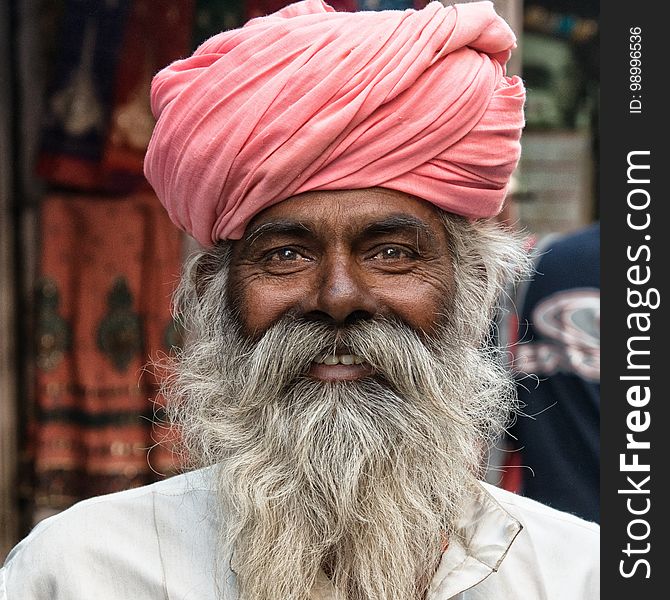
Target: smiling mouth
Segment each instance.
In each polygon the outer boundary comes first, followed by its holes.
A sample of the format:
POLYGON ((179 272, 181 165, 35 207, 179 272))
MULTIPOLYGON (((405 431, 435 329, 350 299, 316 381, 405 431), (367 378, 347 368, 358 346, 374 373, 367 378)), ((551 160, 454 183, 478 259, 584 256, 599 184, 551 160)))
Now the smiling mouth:
POLYGON ((315 363, 328 365, 330 366, 340 364, 345 365, 362 364, 366 361, 364 358, 354 354, 341 354, 321 353, 314 361, 315 363))
POLYGON ((362 357, 358 355, 349 353, 339 353, 335 354, 331 352, 323 352, 316 357, 312 363, 308 372, 308 375, 324 381, 349 381, 371 376, 374 372, 373 367, 362 357))

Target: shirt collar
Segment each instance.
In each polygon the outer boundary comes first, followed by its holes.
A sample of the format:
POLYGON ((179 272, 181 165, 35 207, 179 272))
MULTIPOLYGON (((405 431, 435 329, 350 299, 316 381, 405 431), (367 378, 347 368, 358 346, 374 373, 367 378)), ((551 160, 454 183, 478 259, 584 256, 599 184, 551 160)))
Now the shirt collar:
MULTIPOLYGON (((520 522, 509 514, 496 500, 485 484, 478 484, 471 503, 467 507, 456 528, 456 535, 451 538, 429 588, 426 600, 447 600, 473 587, 497 570, 523 527, 520 522)), ((335 597, 330 583, 325 574, 320 573, 312 593, 312 600, 330 600, 335 597)))
POLYGON ((507 554, 512 544, 522 529, 521 523, 506 511, 486 488, 486 484, 478 484, 473 499, 466 509, 456 528, 456 535, 450 539, 448 548, 443 555, 428 592, 427 600, 445 600, 473 587, 497 570, 507 554))

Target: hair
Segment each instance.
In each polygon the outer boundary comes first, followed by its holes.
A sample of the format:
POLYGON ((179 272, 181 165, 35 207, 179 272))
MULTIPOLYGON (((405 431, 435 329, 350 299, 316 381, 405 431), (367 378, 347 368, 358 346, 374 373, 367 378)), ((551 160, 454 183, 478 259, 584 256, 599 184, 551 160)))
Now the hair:
POLYGON ((499 435, 515 406, 515 389, 491 338, 491 322, 506 283, 524 275, 528 262, 519 238, 489 222, 473 221, 445 213, 443 219, 450 245, 455 283, 453 302, 446 303, 437 332, 428 337, 393 319, 373 317, 342 328, 289 316, 280 319, 256 342, 244 336, 227 286, 232 246, 225 242, 190 259, 175 298, 176 313, 187 330, 188 341, 172 360, 163 388, 169 419, 180 429, 187 463, 193 467, 216 465, 222 562, 231 559, 243 600, 307 600, 315 583, 326 573, 337 600, 406 600, 423 598, 442 554, 442 540, 460 536, 458 522, 481 474, 481 457, 488 444, 499 435), (358 381, 320 382, 303 376, 318 353, 341 344, 365 359, 379 376, 358 381))

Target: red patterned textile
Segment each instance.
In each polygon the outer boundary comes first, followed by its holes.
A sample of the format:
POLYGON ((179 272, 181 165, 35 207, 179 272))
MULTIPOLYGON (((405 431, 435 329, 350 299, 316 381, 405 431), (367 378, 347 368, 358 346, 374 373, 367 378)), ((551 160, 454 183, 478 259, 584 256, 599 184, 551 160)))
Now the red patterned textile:
POLYGON ((170 297, 179 275, 182 239, 151 192, 144 191, 120 199, 54 194, 45 199, 41 213, 42 245, 37 296, 37 404, 29 424, 29 448, 34 468, 31 494, 37 507, 61 509, 82 498, 148 483, 177 469, 168 446, 154 445, 165 434, 152 426, 157 392, 154 377, 144 367, 149 359, 180 341, 170 314, 170 297))

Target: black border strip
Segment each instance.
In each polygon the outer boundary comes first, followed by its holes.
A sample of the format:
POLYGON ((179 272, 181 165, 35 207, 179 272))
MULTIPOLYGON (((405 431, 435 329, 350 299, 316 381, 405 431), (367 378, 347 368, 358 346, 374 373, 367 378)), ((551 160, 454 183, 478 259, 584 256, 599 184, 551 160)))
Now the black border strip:
POLYGON ((630 3, 601 2, 600 198, 602 234, 601 327, 602 368, 601 381, 601 575, 603 598, 667 598, 665 589, 668 493, 662 490, 668 469, 664 461, 668 404, 665 394, 666 359, 670 353, 664 346, 667 330, 661 324, 663 302, 668 299, 666 279, 669 234, 664 232, 661 214, 667 193, 664 179, 670 168, 665 147, 668 128, 663 87, 667 79, 666 45, 670 37, 656 3, 641 1, 630 3))

